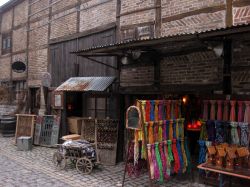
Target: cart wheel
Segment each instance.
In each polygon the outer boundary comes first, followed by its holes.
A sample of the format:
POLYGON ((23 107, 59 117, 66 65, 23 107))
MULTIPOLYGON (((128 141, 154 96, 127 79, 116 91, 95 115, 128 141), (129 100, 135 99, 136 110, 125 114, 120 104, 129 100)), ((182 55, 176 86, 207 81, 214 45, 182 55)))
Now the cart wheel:
POLYGON ((76 163, 76 169, 80 172, 84 174, 88 174, 91 173, 92 169, 93 169, 93 165, 90 159, 89 159, 85 157, 81 158, 79 158, 76 163))
POLYGON ((64 169, 66 166, 66 160, 59 152, 55 152, 53 155, 53 163, 56 167, 58 169, 64 169))

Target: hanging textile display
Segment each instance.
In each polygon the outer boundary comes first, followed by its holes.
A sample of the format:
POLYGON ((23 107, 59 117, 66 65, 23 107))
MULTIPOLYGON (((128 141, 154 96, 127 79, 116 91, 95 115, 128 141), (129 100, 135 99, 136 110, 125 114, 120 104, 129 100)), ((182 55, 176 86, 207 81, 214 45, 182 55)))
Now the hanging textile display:
POLYGON ((216 101, 214 100, 210 100, 211 107, 210 110, 210 120, 215 120, 215 105, 216 101))
POLYGON ((191 171, 191 158, 190 153, 188 148, 188 144, 184 134, 184 123, 185 119, 181 118, 181 108, 179 100, 139 100, 137 107, 141 109, 141 114, 142 122, 141 129, 134 129, 134 133, 133 144, 132 143, 133 149, 129 147, 129 154, 134 154, 129 156, 130 161, 132 159, 135 167, 139 164, 141 160, 147 159, 150 173, 150 178, 157 181, 161 183, 165 180, 168 180, 171 174, 180 174, 191 171), (144 143, 146 146, 145 148, 144 143))
POLYGON ((225 100, 224 103, 223 118, 224 121, 228 121, 228 105, 229 101, 227 100, 225 100))
POLYGON ((203 120, 208 120, 208 100, 204 100, 203 103, 204 106, 203 111, 203 120))
POLYGON ((223 101, 222 100, 218 100, 217 103, 217 120, 222 120, 222 103, 223 101))

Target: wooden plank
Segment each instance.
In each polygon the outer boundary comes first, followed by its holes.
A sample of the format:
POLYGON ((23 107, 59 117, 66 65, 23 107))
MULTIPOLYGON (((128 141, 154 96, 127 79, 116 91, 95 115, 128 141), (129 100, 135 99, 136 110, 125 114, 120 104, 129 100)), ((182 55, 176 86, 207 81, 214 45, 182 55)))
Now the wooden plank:
POLYGON ((23 114, 18 114, 16 115, 17 117, 16 131, 15 138, 15 143, 16 145, 17 138, 21 136, 28 136, 32 137, 33 140, 34 131, 34 127, 35 117, 37 115, 23 114))
POLYGON ((160 37, 161 35, 161 23, 162 19, 160 18, 162 17, 161 10, 162 12, 161 5, 161 0, 156 0, 155 3, 155 7, 156 11, 155 16, 155 35, 156 37, 160 37))
POLYGON ((248 170, 246 170, 246 173, 248 173, 248 175, 244 174, 240 174, 239 175, 240 171, 236 171, 235 169, 235 172, 233 172, 221 170, 214 168, 206 167, 206 163, 205 163, 198 165, 197 168, 204 170, 210 171, 218 173, 227 175, 236 177, 245 179, 250 180, 250 175, 248 170))

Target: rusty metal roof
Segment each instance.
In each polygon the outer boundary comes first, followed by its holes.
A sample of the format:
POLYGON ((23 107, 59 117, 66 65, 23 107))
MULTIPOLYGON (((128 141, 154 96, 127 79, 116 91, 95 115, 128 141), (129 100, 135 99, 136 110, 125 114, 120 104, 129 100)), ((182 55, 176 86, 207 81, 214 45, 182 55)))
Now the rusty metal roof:
POLYGON ((75 51, 70 52, 79 55, 89 53, 94 53, 92 54, 107 52, 107 53, 112 52, 117 49, 122 50, 137 48, 139 48, 147 45, 149 46, 161 44, 170 42, 171 41, 179 41, 190 40, 194 40, 198 38, 200 39, 208 37, 219 36, 223 35, 239 33, 244 32, 249 32, 250 30, 250 24, 238 24, 240 25, 236 25, 229 27, 224 27, 213 29, 191 32, 179 33, 171 35, 157 37, 153 37, 145 39, 135 39, 124 41, 98 46, 93 46, 89 48, 86 48, 75 51))
POLYGON ((115 77, 72 77, 66 81, 58 87, 57 87, 56 91, 77 91, 82 92, 95 91, 99 92, 104 91, 115 81, 115 77))

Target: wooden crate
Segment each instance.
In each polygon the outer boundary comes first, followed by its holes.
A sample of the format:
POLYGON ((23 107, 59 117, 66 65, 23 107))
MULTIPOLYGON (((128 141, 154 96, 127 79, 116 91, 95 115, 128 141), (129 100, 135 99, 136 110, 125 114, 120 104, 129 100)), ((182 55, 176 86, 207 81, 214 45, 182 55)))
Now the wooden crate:
POLYGON ((15 143, 16 145, 17 138, 21 136, 28 136, 32 137, 33 140, 34 128, 35 119, 36 115, 22 114, 18 114, 16 115, 17 117, 16 134, 15 135, 15 143))
POLYGON ((67 120, 69 131, 70 133, 75 134, 79 134, 79 135, 81 134, 82 120, 84 118, 78 117, 71 116, 73 117, 68 117, 67 120))

